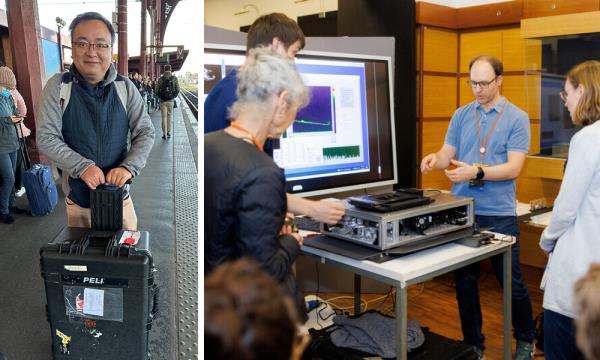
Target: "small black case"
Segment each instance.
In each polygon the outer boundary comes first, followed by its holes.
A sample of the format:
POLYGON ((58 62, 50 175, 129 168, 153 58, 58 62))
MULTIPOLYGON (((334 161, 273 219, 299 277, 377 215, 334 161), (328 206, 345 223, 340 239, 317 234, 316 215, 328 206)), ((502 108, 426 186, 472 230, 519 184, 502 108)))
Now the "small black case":
POLYGON ((90 195, 91 221, 91 226, 93 230, 110 231, 114 231, 122 229, 123 225, 123 189, 124 188, 109 184, 104 184, 98 186, 95 190, 91 190, 90 195))

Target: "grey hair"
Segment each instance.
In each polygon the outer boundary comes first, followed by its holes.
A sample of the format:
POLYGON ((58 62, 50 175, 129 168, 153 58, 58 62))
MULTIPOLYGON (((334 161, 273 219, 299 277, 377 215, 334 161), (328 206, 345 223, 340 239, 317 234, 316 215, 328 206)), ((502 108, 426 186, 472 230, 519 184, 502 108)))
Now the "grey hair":
POLYGON ((273 96, 277 96, 284 91, 288 92, 286 99, 288 105, 299 109, 307 105, 309 98, 309 93, 292 60, 269 49, 270 48, 259 47, 249 51, 246 62, 240 69, 237 75, 237 89, 236 93, 238 100, 234 103, 230 109, 231 118, 237 117, 244 109, 248 105, 257 105, 266 104, 273 96))

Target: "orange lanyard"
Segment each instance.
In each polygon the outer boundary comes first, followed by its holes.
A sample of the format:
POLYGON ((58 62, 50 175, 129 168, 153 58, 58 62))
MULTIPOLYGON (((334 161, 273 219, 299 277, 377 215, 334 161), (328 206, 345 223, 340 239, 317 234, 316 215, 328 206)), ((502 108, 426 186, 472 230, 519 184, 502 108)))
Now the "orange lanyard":
POLYGON ((251 132, 245 128, 241 126, 234 121, 230 123, 231 126, 238 129, 243 132, 250 136, 250 138, 255 146, 262 152, 264 152, 263 145, 259 142, 257 137, 251 132))
POLYGON ((502 106, 487 135, 484 142, 481 137, 478 116, 478 112, 475 106, 475 118, 476 122, 475 123, 480 146, 479 150, 480 156, 480 160, 482 161, 484 157, 485 153, 487 149, 486 147, 490 137, 494 129, 503 113, 503 111, 508 101, 506 99, 502 106))

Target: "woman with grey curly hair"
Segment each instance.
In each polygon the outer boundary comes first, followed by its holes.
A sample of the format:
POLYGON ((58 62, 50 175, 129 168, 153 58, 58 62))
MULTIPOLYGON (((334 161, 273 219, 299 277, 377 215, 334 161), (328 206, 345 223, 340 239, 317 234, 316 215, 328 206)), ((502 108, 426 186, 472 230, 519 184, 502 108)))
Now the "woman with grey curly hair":
POLYGON ((284 290, 296 300, 300 314, 306 318, 303 297, 297 289, 291 266, 298 255, 303 238, 297 233, 280 234, 287 210, 284 173, 262 149, 266 138, 278 139, 292 123, 299 108, 306 105, 308 100, 308 91, 295 67, 293 61, 266 48, 250 49, 247 60, 238 73, 237 101, 231 107, 232 119, 231 126, 222 131, 206 134, 204 141, 204 204, 205 274, 209 273, 221 263, 245 256, 254 257, 268 273, 272 275, 282 286, 284 290))

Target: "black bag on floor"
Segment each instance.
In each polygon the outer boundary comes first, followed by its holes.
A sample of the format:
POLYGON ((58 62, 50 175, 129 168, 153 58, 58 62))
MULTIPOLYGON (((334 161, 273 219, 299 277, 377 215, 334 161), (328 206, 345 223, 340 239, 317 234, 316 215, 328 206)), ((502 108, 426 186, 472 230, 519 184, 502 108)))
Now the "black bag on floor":
MULTIPOLYGON (((408 359, 413 360, 436 360, 440 359, 457 360, 476 360, 477 356, 471 346, 463 342, 447 338, 429 331, 425 326, 422 329, 425 336, 425 343, 419 348, 415 349, 408 353, 408 359)), ((319 330, 310 329, 311 341, 305 350, 302 357, 303 360, 360 360, 366 357, 373 357, 374 355, 347 348, 336 347, 331 341, 331 333, 333 326, 319 330)))
POLYGON ((146 360, 148 356, 148 336, 151 325, 157 313, 158 289, 154 283, 153 266, 148 232, 116 231, 101 231, 79 228, 65 228, 52 242, 41 249, 41 269, 44 280, 47 300, 47 314, 51 329, 53 359, 67 359, 146 360), (137 239, 136 245, 127 245, 133 241, 127 239, 137 239))

